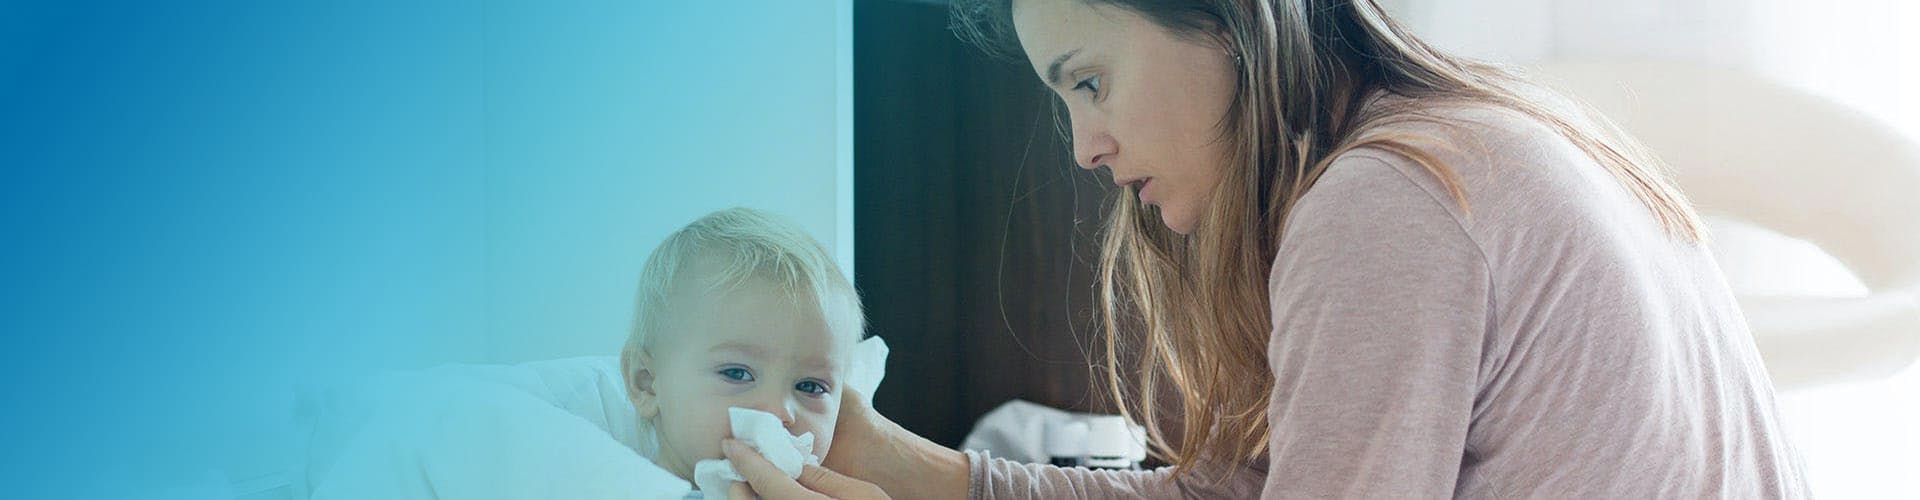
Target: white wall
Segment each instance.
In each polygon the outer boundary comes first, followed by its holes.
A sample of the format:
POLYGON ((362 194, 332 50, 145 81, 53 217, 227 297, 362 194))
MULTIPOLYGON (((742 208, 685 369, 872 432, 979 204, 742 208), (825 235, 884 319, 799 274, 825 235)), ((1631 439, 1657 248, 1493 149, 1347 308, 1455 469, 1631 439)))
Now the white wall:
POLYGON ((1386 0, 1381 4, 1431 42, 1461 55, 1499 62, 1530 64, 1558 60, 1649 59, 1693 63, 1752 71, 1853 106, 1920 136, 1920 3, 1903 0, 1618 0, 1602 2, 1583 0, 1386 0))
POLYGON ((206 353, 205 368, 240 387, 212 396, 181 413, 196 425, 163 436, 183 443, 217 443, 221 446, 175 446, 136 480, 163 490, 223 488, 226 482, 273 478, 303 461, 295 415, 297 390, 333 385, 376 370, 417 368, 449 363, 500 363, 617 353, 631 320, 637 275, 650 252, 665 236, 707 211, 746 205, 783 214, 811 233, 851 272, 851 0, 761 2, 492 2, 350 10, 326 26, 317 49, 339 71, 282 84, 295 102, 368 107, 324 116, 357 134, 387 139, 372 147, 319 136, 309 142, 345 149, 354 173, 315 174, 298 196, 326 202, 311 221, 291 220, 274 225, 330 243, 292 269, 266 267, 277 293, 297 297, 299 315, 273 310, 270 324, 243 338, 261 346, 206 353), (336 35, 366 24, 382 26, 381 38, 362 40, 336 35), (355 89, 351 101, 318 89, 355 89), (393 56, 372 59, 348 48, 393 56), (447 99, 445 107, 416 105, 447 99), (353 82, 329 87, 326 78, 353 82))
POLYGON ((672 231, 706 212, 737 205, 773 210, 792 219, 819 238, 851 273, 850 0, 827 2, 603 2, 586 9, 547 3, 496 2, 488 33, 487 70, 487 328, 488 362, 509 362, 615 352, 631 319, 636 277, 651 248, 672 231))
POLYGON ((1431 41, 1462 55, 1489 60, 1524 64, 1556 59, 1638 57, 1702 62, 1720 65, 1738 65, 1748 61, 1746 35, 1752 24, 1750 2, 1743 0, 1618 0, 1603 2, 1574 0, 1397 0, 1383 3, 1390 11, 1431 41))

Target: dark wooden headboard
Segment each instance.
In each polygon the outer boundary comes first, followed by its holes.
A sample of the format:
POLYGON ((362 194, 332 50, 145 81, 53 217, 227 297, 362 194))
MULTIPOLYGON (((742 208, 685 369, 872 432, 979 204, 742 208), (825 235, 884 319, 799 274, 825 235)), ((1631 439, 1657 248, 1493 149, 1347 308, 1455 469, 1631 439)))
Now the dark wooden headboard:
POLYGON ((1081 411, 1112 411, 1103 389, 1091 390, 1088 350, 1099 348, 1100 333, 1094 320, 1093 275, 1103 206, 1113 189, 1105 175, 1076 168, 1052 114, 1052 99, 1024 62, 993 60, 957 39, 947 28, 947 11, 943 4, 889 0, 860 0, 854 9, 855 135, 855 273, 873 333, 884 336, 892 347, 888 376, 876 395, 876 409, 905 427, 942 444, 957 447, 977 417, 1013 398, 1081 411))

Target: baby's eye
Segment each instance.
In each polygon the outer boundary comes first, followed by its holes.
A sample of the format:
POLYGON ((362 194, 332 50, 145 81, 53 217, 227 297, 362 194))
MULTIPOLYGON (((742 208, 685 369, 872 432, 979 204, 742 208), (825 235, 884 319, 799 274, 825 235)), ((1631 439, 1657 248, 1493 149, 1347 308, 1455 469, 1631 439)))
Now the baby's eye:
POLYGON ((828 393, 829 389, 826 385, 816 381, 808 380, 799 382, 795 385, 795 389, 804 393, 818 395, 828 393))
POLYGON ((754 381, 754 377, 750 371, 741 367, 729 367, 718 371, 718 374, 730 380, 738 382, 750 382, 754 381))

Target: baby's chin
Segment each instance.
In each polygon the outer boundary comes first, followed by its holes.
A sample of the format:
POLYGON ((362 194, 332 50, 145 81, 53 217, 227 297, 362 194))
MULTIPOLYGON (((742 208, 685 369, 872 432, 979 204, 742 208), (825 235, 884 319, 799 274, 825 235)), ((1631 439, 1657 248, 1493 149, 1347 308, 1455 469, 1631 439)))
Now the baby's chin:
POLYGON ((694 465, 698 460, 687 460, 668 450, 662 449, 657 455, 651 458, 651 462, 656 466, 681 479, 690 483, 694 481, 694 465))
POLYGON ((816 439, 813 455, 823 460, 824 460, 831 448, 831 440, 822 440, 816 439))

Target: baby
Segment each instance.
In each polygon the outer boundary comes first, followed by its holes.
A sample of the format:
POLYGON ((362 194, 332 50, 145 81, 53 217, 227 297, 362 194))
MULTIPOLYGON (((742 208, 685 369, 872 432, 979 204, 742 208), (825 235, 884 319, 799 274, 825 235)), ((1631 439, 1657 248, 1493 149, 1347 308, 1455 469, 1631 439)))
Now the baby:
POLYGON ((823 458, 829 450, 853 350, 865 327, 857 292, 818 243, 801 230, 763 211, 735 208, 708 214, 669 236, 648 259, 641 274, 636 319, 621 354, 622 373, 641 428, 641 453, 663 469, 694 483, 699 461, 723 458, 720 442, 732 434, 730 407, 771 413, 790 435, 813 433, 812 454, 823 458))

